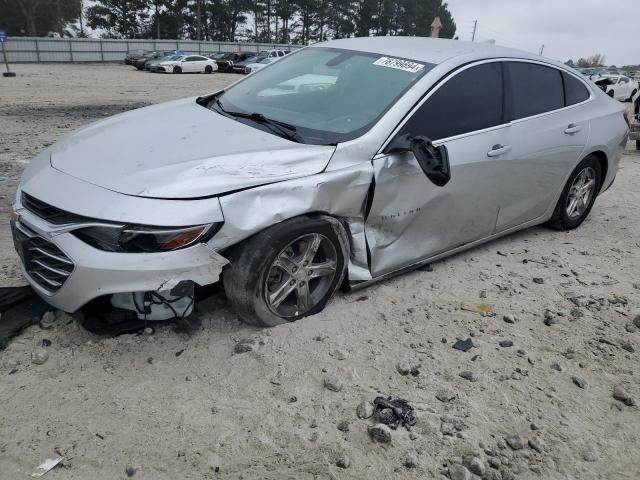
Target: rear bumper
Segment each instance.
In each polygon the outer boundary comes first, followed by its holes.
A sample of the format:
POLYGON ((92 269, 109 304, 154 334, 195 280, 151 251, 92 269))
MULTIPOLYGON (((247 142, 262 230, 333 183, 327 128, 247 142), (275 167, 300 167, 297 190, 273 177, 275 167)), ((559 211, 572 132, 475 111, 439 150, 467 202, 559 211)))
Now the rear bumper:
POLYGON ((41 278, 37 281, 32 271, 28 271, 22 261, 22 270, 27 280, 36 292, 47 302, 58 309, 72 313, 90 301, 101 296, 118 293, 170 290, 181 281, 189 280, 201 285, 207 285, 218 281, 223 267, 229 262, 206 244, 198 244, 192 247, 172 252, 138 254, 107 252, 99 250, 87 244, 68 231, 61 231, 60 226, 51 225, 25 209, 17 208, 16 227, 28 235, 49 242, 62 252, 73 264, 71 271, 58 288, 47 288, 41 278))

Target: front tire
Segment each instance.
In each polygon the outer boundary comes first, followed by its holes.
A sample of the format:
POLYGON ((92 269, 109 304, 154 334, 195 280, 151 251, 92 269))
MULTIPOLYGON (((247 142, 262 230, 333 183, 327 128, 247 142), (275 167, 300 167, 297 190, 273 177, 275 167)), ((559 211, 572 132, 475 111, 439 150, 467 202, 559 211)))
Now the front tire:
POLYGON ((182 71, 181 67, 177 66, 174 66, 173 71, 174 74, 178 74, 182 73, 182 71))
POLYGON ((563 231, 575 229, 584 221, 589 214, 594 203, 602 182, 602 174, 600 164, 597 158, 593 155, 589 155, 582 160, 572 173, 567 182, 559 199, 553 214, 548 224, 552 228, 563 231))
POLYGON ((342 225, 335 218, 323 216, 301 216, 275 225, 259 233, 232 249, 227 256, 231 262, 223 273, 223 282, 226 295, 235 311, 244 322, 258 326, 275 326, 318 313, 323 309, 343 280, 349 256, 348 237, 342 225))
POLYGON ((213 72, 213 68, 209 65, 205 67, 204 73, 209 74, 211 74, 213 72))

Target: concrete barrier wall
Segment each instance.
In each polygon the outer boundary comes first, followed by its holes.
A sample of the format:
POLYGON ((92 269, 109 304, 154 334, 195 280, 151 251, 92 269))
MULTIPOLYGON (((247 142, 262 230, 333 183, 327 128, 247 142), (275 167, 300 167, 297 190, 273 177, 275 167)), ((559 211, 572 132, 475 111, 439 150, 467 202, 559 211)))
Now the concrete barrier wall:
MULTIPOLYGON (((106 62, 123 61, 127 52, 131 50, 172 50, 179 49, 188 54, 203 54, 224 51, 257 51, 274 48, 291 50, 301 48, 301 45, 293 45, 254 43, 215 42, 201 42, 190 40, 141 40, 72 38, 8 37, 5 46, 8 60, 12 63, 65 62, 106 62)), ((4 62, 4 57, 0 48, 0 61, 4 62)))

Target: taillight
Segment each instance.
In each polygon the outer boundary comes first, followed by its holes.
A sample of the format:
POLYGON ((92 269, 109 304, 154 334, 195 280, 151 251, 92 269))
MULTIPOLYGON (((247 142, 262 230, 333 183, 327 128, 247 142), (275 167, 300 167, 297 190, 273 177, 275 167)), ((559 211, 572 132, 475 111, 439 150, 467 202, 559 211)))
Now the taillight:
POLYGON ((623 116, 628 127, 630 130, 630 125, 629 114, 627 110, 626 109, 623 113, 623 116))

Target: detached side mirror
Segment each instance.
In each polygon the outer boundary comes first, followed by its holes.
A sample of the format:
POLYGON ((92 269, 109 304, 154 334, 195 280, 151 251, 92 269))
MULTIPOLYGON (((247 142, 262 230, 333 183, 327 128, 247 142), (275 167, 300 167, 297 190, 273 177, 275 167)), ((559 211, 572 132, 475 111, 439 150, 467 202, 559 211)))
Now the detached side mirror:
POLYGON ((426 176, 437 186, 445 186, 451 178, 447 147, 443 145, 434 147, 430 139, 424 136, 412 136, 406 134, 398 136, 392 140, 386 150, 387 153, 407 151, 411 151, 414 155, 418 163, 426 176))

